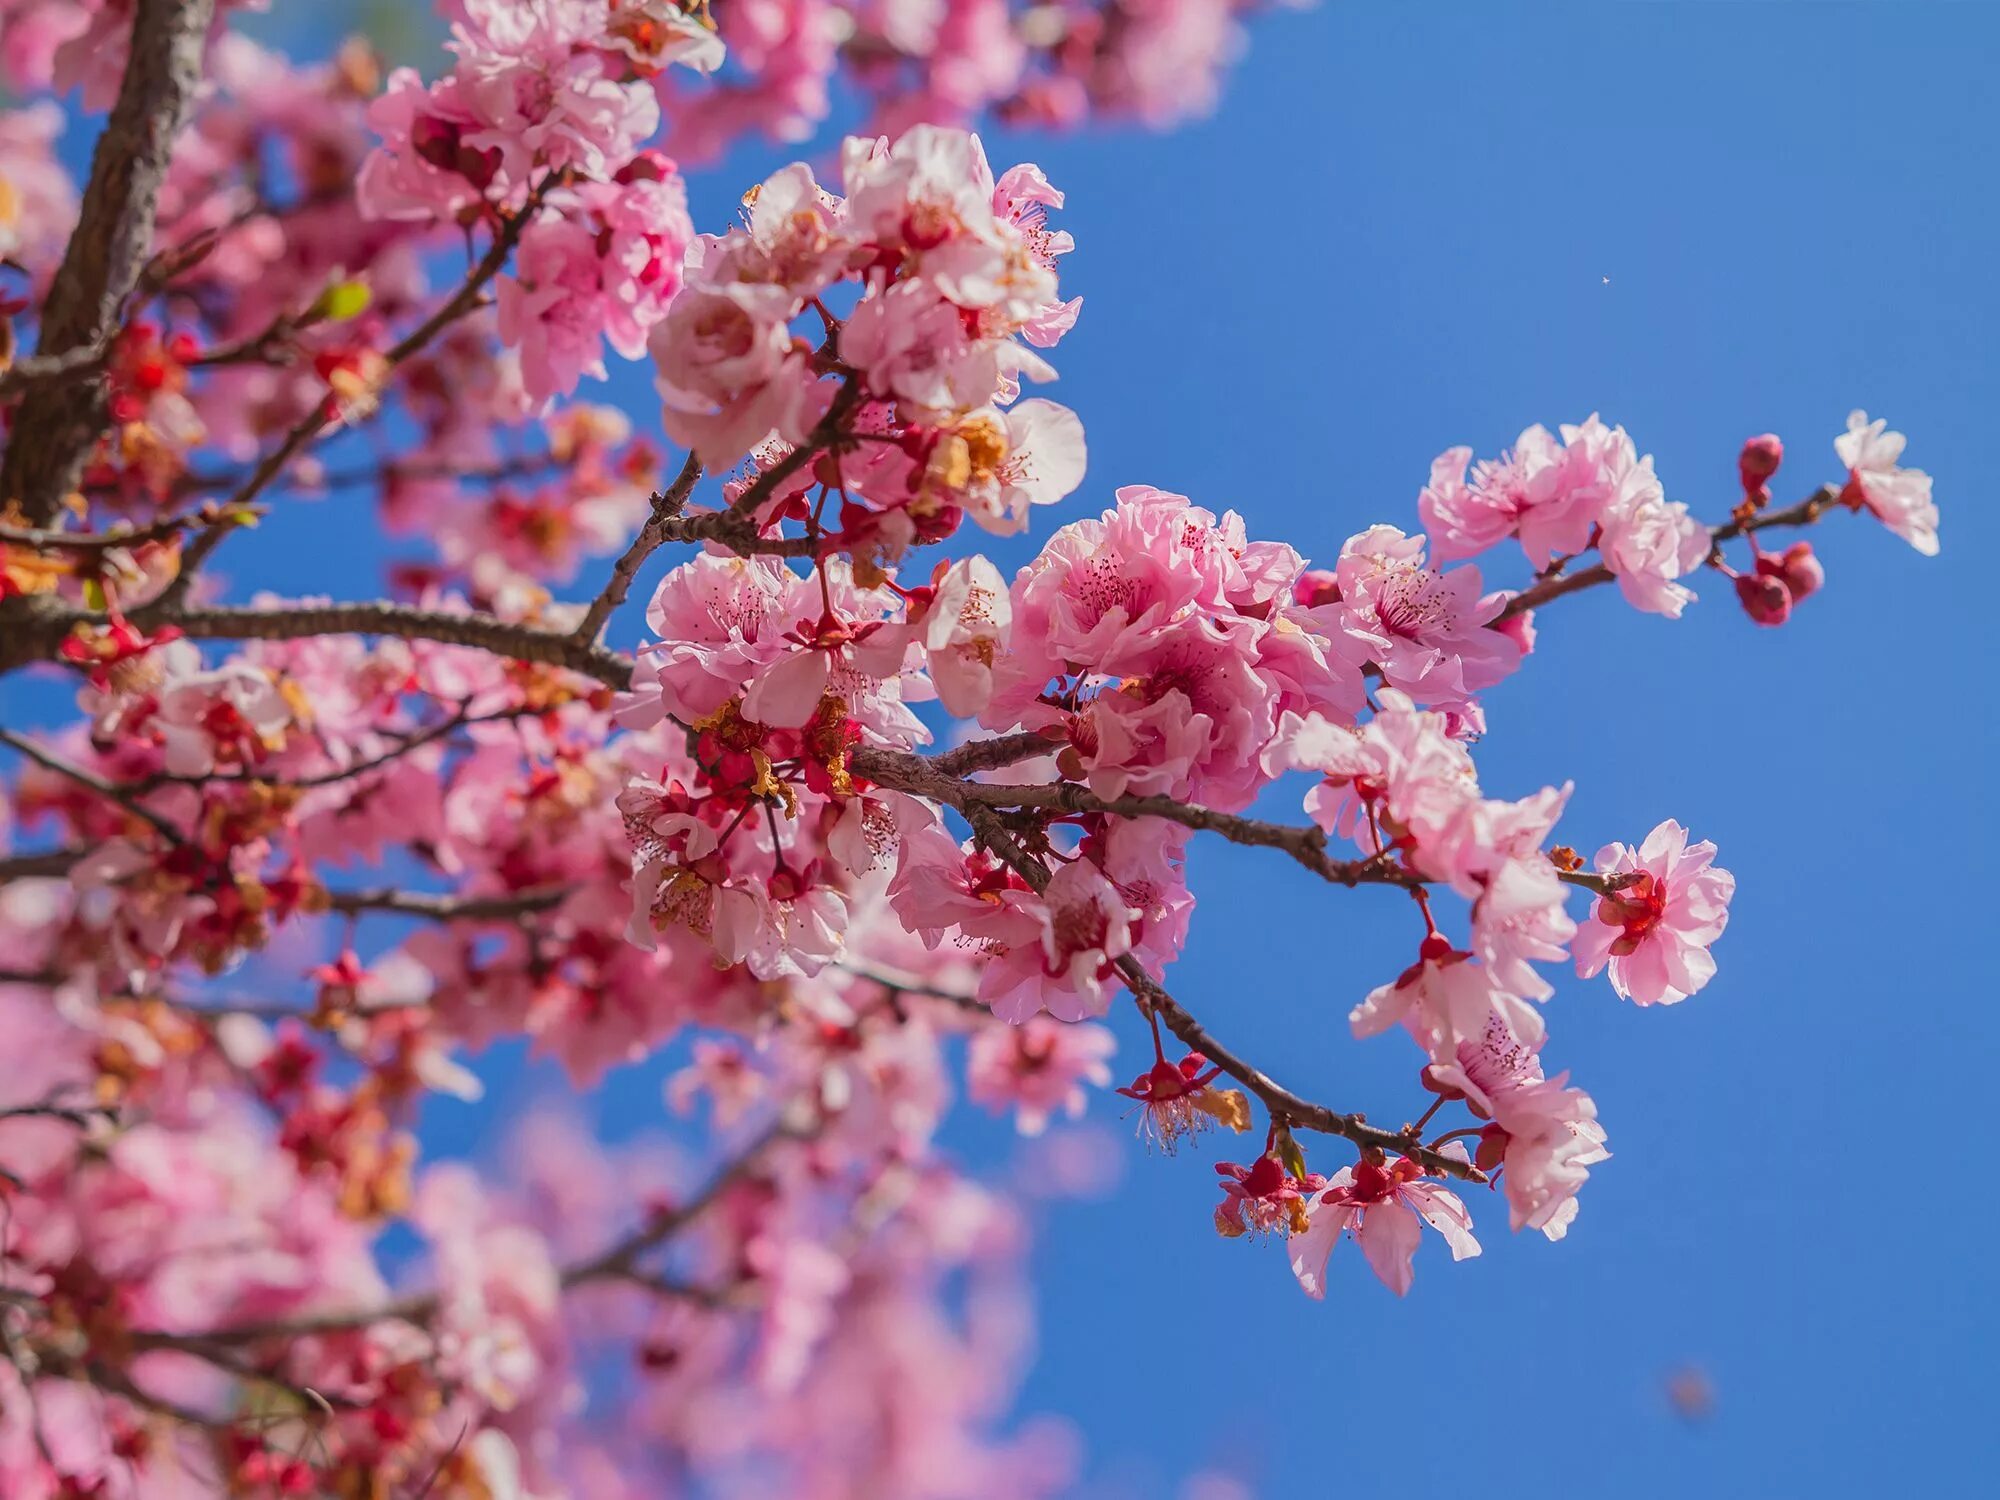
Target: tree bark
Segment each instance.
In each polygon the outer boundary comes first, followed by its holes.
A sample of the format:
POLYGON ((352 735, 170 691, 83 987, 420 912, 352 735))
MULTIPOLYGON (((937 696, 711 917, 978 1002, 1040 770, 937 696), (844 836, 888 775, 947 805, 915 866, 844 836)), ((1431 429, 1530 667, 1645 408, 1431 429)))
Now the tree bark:
MULTIPOLYGON (((37 359, 105 348, 117 328, 124 302, 134 289, 151 253, 158 197, 174 140, 187 118, 199 81, 215 0, 138 0, 130 52, 118 97, 97 145, 78 221, 42 312, 37 359)), ((77 483, 91 447, 107 425, 107 394, 102 379, 42 383, 31 387, 13 418, 13 436, 0 469, 0 502, 16 500, 30 525, 47 525, 77 483)))

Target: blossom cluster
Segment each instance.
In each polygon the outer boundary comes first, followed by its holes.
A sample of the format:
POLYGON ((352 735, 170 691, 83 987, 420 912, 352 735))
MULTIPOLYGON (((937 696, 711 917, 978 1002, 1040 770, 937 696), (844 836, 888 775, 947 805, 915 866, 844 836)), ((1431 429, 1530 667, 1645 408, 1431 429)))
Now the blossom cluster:
MULTIPOLYGON (((1031 164, 995 173, 970 120, 1165 119, 1203 106, 1236 32, 1237 0, 862 5, 832 0, 444 0, 448 58, 436 76, 381 68, 365 45, 297 66, 245 37, 226 3, 171 50, 203 62, 169 159, 131 200, 151 243, 98 340, 60 348, 56 308, 108 232, 61 162, 65 107, 42 99, 0 116, 0 666, 74 703, 46 728, 0 724, 0 1025, 15 1061, 0 1079, 0 1493, 28 1498, 333 1495, 522 1500, 735 1490, 889 1500, 1054 1495, 1075 1467, 1059 1424, 1002 1421, 1020 1358, 1026 1206, 975 1179, 936 1143, 956 1092, 1036 1138, 1018 1176, 1028 1194, 1084 1190, 1105 1152, 1069 1122, 1118 1107, 1164 1152, 1224 1130, 1263 1148, 1215 1165, 1220 1235, 1277 1241, 1306 1294, 1324 1297, 1342 1238, 1401 1294, 1426 1224, 1467 1260, 1482 1186, 1516 1229, 1562 1239, 1608 1143, 1592 1096, 1546 1060, 1559 965, 1644 1008, 1694 997, 1713 980, 1735 882, 1677 820, 1584 858, 1555 839, 1570 787, 1489 796, 1475 763, 1490 693, 1528 662, 1547 607, 1594 584, 1675 618, 1714 571, 1758 626, 1780 627, 1827 579, 1808 542, 1766 551, 1764 533, 1860 512, 1934 553, 1932 486, 1883 422, 1852 416, 1825 486, 1787 509, 1771 500, 1784 445, 1760 435, 1738 455, 1741 500, 1704 525, 1618 426, 1533 427, 1496 460, 1442 454, 1405 528, 1368 525, 1320 566, 1233 511, 1148 485, 1107 486, 1012 571, 967 545, 971 531, 1018 538, 1085 483, 1083 424, 1039 395, 1081 303, 1063 284, 1062 194, 1031 164), (1290 1092, 1215 1034, 1165 983, 1194 923, 1201 839, 1230 839, 1408 916, 1406 965, 1392 974, 1321 973, 1358 1037, 1404 1034, 1423 1085, 1400 1131, 1290 1092), (646 1061, 667 1071, 654 1138, 608 1146, 569 1114, 530 1112, 478 1163, 427 1159, 425 1102, 480 1108, 488 1049, 515 1044, 557 1064, 579 1093, 646 1061), (826 116, 836 67, 874 112, 828 167, 786 166, 745 194, 739 223, 697 235, 679 166, 756 129, 800 139, 826 116), (256 525, 291 559, 309 505, 346 521, 359 497, 385 541, 383 599, 296 598, 224 581, 256 525), (651 360, 661 406, 637 415, 574 397, 611 360, 651 360), (1128 994, 1144 1062, 1113 1073, 1128 994), (629 655, 610 643, 642 597, 646 635, 629 655), (1298 795, 1303 822, 1253 816, 1298 795), (639 584, 669 543, 693 548, 639 584)), ((0 0, 0 75, 102 109, 153 59, 124 0, 0 0)))

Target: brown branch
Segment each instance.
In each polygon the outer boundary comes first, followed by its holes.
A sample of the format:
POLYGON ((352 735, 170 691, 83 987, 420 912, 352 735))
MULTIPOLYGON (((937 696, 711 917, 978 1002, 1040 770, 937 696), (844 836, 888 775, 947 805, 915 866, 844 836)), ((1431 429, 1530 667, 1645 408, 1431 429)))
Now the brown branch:
POLYGON ((1129 818, 1156 817, 1199 831, 1213 831, 1235 843, 1279 849, 1325 880, 1351 887, 1363 882, 1414 886, 1424 884, 1422 877, 1379 856, 1345 862, 1328 856, 1326 835, 1317 827, 1284 825, 1211 810, 1163 796, 1101 797, 1079 784, 1014 785, 963 781, 939 772, 935 763, 918 756, 865 748, 852 753, 853 770, 872 781, 968 812, 972 807, 1053 810, 1066 814, 1097 813, 1129 818))
MULTIPOLYGON (((1720 560, 1720 544, 1733 538, 1771 528, 1802 527, 1816 523, 1838 498, 1839 486, 1825 485, 1794 505, 1780 510, 1760 512, 1744 520, 1733 519, 1711 530, 1712 543, 1711 561, 1720 560)), ((1614 580, 1616 575, 1601 562, 1567 576, 1555 565, 1537 577, 1537 581, 1509 600, 1496 618, 1497 623, 1558 599, 1614 580)))
POLYGON ((142 527, 115 529, 103 533, 73 532, 41 528, 22 528, 0 525, 0 544, 14 545, 37 551, 105 551, 138 547, 150 542, 167 540, 182 532, 204 527, 244 524, 252 517, 247 513, 227 515, 211 504, 194 512, 160 519, 142 527))
POLYGON ((0 371, 0 398, 6 398, 33 385, 65 383, 93 376, 100 370, 108 355, 108 344, 100 343, 73 348, 60 354, 30 357, 0 371))
POLYGON ((586 643, 595 641, 605 622, 626 599, 641 565, 668 539, 667 524, 679 518, 703 472, 697 457, 691 452, 670 488, 653 498, 651 515, 625 553, 618 560, 603 591, 592 602, 572 634, 575 639, 586 643))
MULTIPOLYGON (((802 1139, 805 1132, 781 1123, 771 1127, 722 1167, 690 1199, 655 1217, 595 1255, 561 1268, 560 1283, 566 1289, 631 1276, 640 1258, 701 1218, 728 1190, 758 1168, 767 1152, 782 1142, 802 1139)), ((136 1330, 130 1337, 136 1350, 174 1349, 202 1356, 204 1349, 362 1329, 384 1322, 401 1322, 422 1326, 437 1312, 442 1298, 435 1291, 405 1296, 377 1306, 235 1325, 197 1333, 179 1333, 162 1330, 136 1330)))
MULTIPOLYGON (((354 634, 417 639, 475 648, 516 660, 568 668, 620 689, 631 685, 632 660, 589 642, 532 625, 502 621, 485 614, 425 610, 386 602, 354 602, 310 605, 230 606, 160 609, 150 605, 131 611, 135 622, 147 628, 170 622, 193 638, 290 640, 323 635, 354 634)), ((78 613, 77 620, 95 620, 97 616, 78 613)))
POLYGON ((306 776, 289 778, 245 771, 232 774, 183 775, 159 773, 121 785, 120 790, 130 794, 144 793, 166 785, 206 786, 240 784, 252 784, 296 790, 316 789, 364 776, 471 726, 509 722, 539 715, 543 710, 521 706, 482 715, 469 715, 462 708, 446 720, 406 735, 389 749, 354 764, 306 776))
POLYGON ((948 776, 961 777, 982 771, 997 770, 1056 750, 1066 741, 1053 739, 1039 731, 1027 731, 1013 734, 969 741, 928 759, 931 769, 948 776))
POLYGON ((464 920, 511 920, 553 909, 571 894, 568 886, 538 887, 519 892, 487 896, 462 896, 405 891, 394 888, 328 892, 328 909, 345 914, 380 912, 423 917, 441 921, 464 920))
POLYGON ((128 791, 65 759, 10 730, 0 727, 0 743, 9 746, 28 759, 88 790, 102 799, 149 824, 171 844, 180 845, 187 841, 183 832, 163 816, 139 803, 128 791))
POLYGON ((89 851, 82 848, 63 848, 0 857, 0 884, 19 879, 44 878, 61 878, 89 851))
POLYGON ((812 537, 764 538, 758 529, 754 514, 790 479, 816 457, 843 440, 842 425, 864 393, 857 377, 849 376, 805 440, 757 476, 727 509, 679 519, 663 527, 665 539, 683 542, 715 542, 743 555, 752 554, 817 557, 820 543, 812 537))
MULTIPOLYGON (((158 197, 173 145, 198 89, 215 0, 137 0, 133 34, 119 94, 96 148, 77 223, 41 314, 37 359, 71 356, 75 350, 107 348, 120 320, 125 300, 138 284, 151 250, 158 197)), ((0 466, 0 496, 17 502, 32 525, 47 524, 76 484, 91 446, 107 424, 108 397, 101 381, 41 381, 30 386, 11 424, 14 437, 0 466)))
MULTIPOLYGON (((1132 955, 1125 955, 1116 965, 1140 1005, 1158 1015, 1182 1042, 1255 1094, 1263 1103, 1275 1121, 1342 1137, 1356 1144, 1405 1155, 1431 1171, 1471 1181, 1486 1181, 1484 1174, 1459 1159, 1422 1146, 1415 1138, 1369 1126, 1361 1116, 1332 1110, 1293 1093, 1226 1047, 1160 985, 1132 955)), ((993 810, 977 802, 967 805, 966 814, 981 842, 1039 892, 1048 884, 1048 870, 1008 832, 993 810)))

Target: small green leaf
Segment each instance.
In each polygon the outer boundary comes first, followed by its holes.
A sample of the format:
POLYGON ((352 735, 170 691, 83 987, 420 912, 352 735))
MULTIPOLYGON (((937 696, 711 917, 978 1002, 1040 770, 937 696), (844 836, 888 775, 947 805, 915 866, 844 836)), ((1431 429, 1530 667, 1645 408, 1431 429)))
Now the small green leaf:
POLYGON ((358 316, 370 306, 372 299, 371 291, 364 281, 346 280, 328 284, 314 304, 309 315, 313 321, 345 321, 358 316))

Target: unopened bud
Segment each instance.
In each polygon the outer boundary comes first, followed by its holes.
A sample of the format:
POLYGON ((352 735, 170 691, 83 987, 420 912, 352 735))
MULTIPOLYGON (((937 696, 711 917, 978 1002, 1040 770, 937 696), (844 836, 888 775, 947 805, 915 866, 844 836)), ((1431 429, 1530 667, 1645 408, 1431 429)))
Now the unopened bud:
POLYGON ((1756 624, 1772 627, 1783 625, 1788 620, 1793 603, 1792 596, 1784 584, 1777 578, 1761 571, 1740 575, 1735 580, 1736 593, 1745 611, 1756 624))
POLYGON ((1783 583, 1795 604, 1820 589, 1825 580, 1824 570, 1808 541, 1799 541, 1790 546, 1781 555, 1760 557, 1757 564, 1760 572, 1769 571, 1783 583))
POLYGON ((1739 457, 1739 473, 1745 494, 1754 497, 1762 497, 1766 483, 1779 469, 1783 456, 1783 444, 1776 435, 1767 433, 1746 440, 1739 457))

